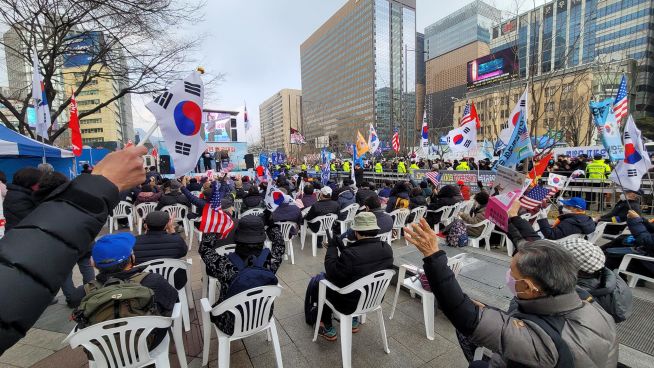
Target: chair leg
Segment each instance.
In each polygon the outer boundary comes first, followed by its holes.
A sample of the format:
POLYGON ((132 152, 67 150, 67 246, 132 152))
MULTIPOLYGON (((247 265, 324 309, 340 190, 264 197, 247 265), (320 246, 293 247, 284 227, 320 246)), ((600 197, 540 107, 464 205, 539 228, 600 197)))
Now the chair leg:
POLYGON ((137 228, 138 234, 138 235, 142 235, 142 227, 143 223, 142 218, 138 217, 140 218, 137 220, 137 224, 138 230, 137 228))
POLYGON ((229 368, 230 364, 230 340, 225 337, 218 337, 218 368, 229 368))
POLYGON ((210 351, 211 329, 213 328, 212 323, 210 320, 209 313, 202 311, 203 345, 202 362, 202 366, 207 366, 208 362, 208 359, 210 351))
POLYGON ((301 250, 303 250, 305 245, 306 231, 307 233, 306 226, 304 225, 302 225, 300 229, 300 236, 301 250))
POLYGON ((188 303, 189 309, 195 309, 195 306, 192 292, 191 287, 191 281, 190 283, 191 277, 191 272, 190 267, 187 271, 187 283, 184 288, 185 290, 186 298, 188 303))
POLYGON ((317 238, 318 236, 314 233, 312 233, 312 256, 315 257, 317 256, 317 238))
POLYGON ((398 273, 397 283, 393 302, 392 307, 391 313, 389 317, 389 320, 393 319, 399 295, 400 289, 404 279, 406 271, 406 267, 400 267, 398 273))
MULTIPOLYGON (((352 315, 340 315, 340 336, 341 344, 342 362, 343 368, 352 368, 351 360, 352 340, 352 315)), ((383 321, 379 322, 383 324, 383 321)))
POLYGON ((134 217, 130 216, 126 219, 128 219, 128 223, 130 230, 130 232, 133 232, 134 229, 133 218, 134 217))
POLYGON ((293 241, 291 238, 288 243, 288 251, 290 254, 291 262, 293 265, 295 264, 294 259, 294 252, 293 245, 293 241))
POLYGON ((187 368, 187 362, 186 355, 183 342, 182 327, 179 323, 173 322, 172 331, 173 339, 175 346, 176 353, 178 357, 181 368, 187 368))
POLYGON ((384 350, 387 354, 391 353, 389 348, 388 343, 385 326, 384 319, 381 307, 380 309, 377 310, 378 318, 380 326, 380 330, 382 339, 384 346, 384 350))
POLYGON ((431 293, 423 293, 422 298, 422 305, 424 318, 425 328, 426 335, 429 340, 434 340, 435 336, 434 335, 434 295, 431 293))
POLYGON ((180 290, 179 289, 178 294, 180 300, 182 311, 182 318, 184 326, 184 330, 187 332, 191 331, 190 330, 190 322, 189 307, 187 298, 185 290, 180 290))
POLYGON ((319 285, 319 293, 318 304, 317 317, 314 330, 313 342, 315 342, 317 338, 323 310, 326 296, 326 287, 321 282, 319 285))
POLYGON ((268 333, 272 335, 272 339, 275 355, 277 366, 279 368, 283 368, 282 357, 279 339, 276 327, 275 319, 273 318, 272 317, 270 324, 270 329, 269 327, 268 333))

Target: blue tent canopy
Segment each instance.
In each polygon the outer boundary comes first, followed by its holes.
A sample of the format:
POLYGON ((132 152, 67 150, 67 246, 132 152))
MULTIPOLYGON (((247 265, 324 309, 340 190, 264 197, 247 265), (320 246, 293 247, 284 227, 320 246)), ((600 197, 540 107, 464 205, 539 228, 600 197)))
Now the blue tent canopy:
POLYGON ((53 146, 42 143, 13 131, 6 127, 0 125, 0 157, 13 156, 43 157, 50 158, 72 158, 74 154, 70 151, 64 150, 53 146))

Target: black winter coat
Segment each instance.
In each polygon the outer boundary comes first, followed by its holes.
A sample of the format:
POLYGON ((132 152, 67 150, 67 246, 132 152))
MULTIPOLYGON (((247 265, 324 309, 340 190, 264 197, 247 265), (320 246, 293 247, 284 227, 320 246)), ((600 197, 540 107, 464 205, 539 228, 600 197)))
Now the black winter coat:
POLYGON ((356 203, 360 205, 358 206, 363 206, 366 199, 376 194, 373 190, 365 188, 360 188, 357 192, 355 198, 356 203))
POLYGON ((639 214, 641 213, 640 205, 638 201, 632 201, 620 200, 615 205, 611 211, 605 214, 600 217, 599 222, 627 222, 627 213, 631 208, 639 214))
POLYGON ((4 214, 6 221, 6 231, 9 231, 28 215, 38 206, 38 202, 33 196, 31 190, 20 186, 15 185, 10 183, 11 184, 7 184, 7 194, 3 202, 4 210, 4 214))
POLYGON ((59 289, 80 257, 90 252, 91 245, 106 221, 109 209, 114 208, 118 202, 118 191, 115 185, 102 176, 96 175, 81 175, 72 181, 59 187, 25 218, 0 240, 0 321, 0 355, 24 336, 43 312, 59 289))
POLYGON ((142 263, 157 259, 167 258, 176 259, 182 258, 187 254, 188 246, 182 237, 178 234, 169 234, 164 231, 148 231, 147 233, 136 237, 136 242, 133 249, 137 263, 142 263))
POLYGON ((248 195, 243 198, 242 208, 241 211, 243 212, 246 210, 256 208, 262 208, 263 196, 259 194, 255 194, 253 195, 248 195))
MULTIPOLYGON (((345 247, 339 238, 333 238, 330 243, 325 256, 325 263, 326 279, 339 287, 344 287, 370 274, 380 270, 393 269, 393 252, 390 245, 375 238, 361 239, 345 247)), ((359 291, 343 295, 327 289, 327 297, 341 313, 348 314, 355 310, 360 295, 359 291)))
POLYGON ((631 290, 625 282, 612 271, 605 267, 599 271, 598 277, 578 277, 577 286, 589 292, 597 303, 601 305, 603 309, 613 317, 616 323, 624 321, 631 315, 633 307, 633 299, 631 290))
MULTIPOLYGON (((432 200, 428 207, 429 211, 434 211, 438 210, 443 207, 447 206, 451 206, 460 202, 463 201, 460 190, 457 186, 450 185, 446 185, 440 189, 440 190, 432 200)), ((426 220, 431 227, 440 222, 441 218, 442 212, 435 213, 431 212, 428 212, 426 216, 426 220)))
POLYGON ((165 206, 181 204, 190 207, 190 203, 183 193, 179 192, 171 192, 161 196, 155 209, 157 211, 159 211, 165 206))
MULTIPOLYGON (((338 202, 337 202, 330 199, 326 200, 322 200, 318 201, 312 205, 310 209, 305 218, 305 220, 309 221, 314 219, 317 217, 330 214, 338 214, 340 209, 338 202)), ((308 227, 313 231, 317 231, 321 225, 317 222, 308 224, 308 227)))
POLYGON ((571 213, 567 214, 564 214, 558 217, 558 224, 551 226, 547 219, 539 219, 538 223, 540 227, 540 231, 546 239, 555 240, 561 239, 573 234, 591 234, 595 229, 596 225, 592 218, 584 214, 578 214, 571 213))

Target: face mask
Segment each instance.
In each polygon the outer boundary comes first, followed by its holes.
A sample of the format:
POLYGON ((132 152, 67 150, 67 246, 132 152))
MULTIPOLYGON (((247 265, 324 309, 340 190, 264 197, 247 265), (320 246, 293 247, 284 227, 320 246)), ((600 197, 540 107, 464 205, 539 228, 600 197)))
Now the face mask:
POLYGON ((562 213, 565 214, 569 214, 573 212, 572 210, 566 207, 563 207, 562 209, 562 213))
POLYGON ((620 194, 619 198, 623 201, 626 200, 626 196, 624 194, 620 194))
POLYGON ((512 275, 510 269, 508 269, 506 273, 506 283, 507 287, 511 293, 515 296, 517 296, 517 292, 515 288, 516 284, 516 280, 515 279, 512 275))

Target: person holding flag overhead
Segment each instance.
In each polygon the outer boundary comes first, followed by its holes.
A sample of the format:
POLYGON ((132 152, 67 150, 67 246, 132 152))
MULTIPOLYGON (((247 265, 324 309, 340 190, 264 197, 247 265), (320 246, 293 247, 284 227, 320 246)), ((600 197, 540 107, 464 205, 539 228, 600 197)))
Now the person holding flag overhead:
POLYGON ((199 134, 202 123, 202 112, 204 96, 204 88, 201 76, 203 69, 199 68, 183 80, 175 82, 171 87, 146 105, 156 118, 156 122, 140 143, 144 143, 159 125, 164 142, 170 154, 174 167, 175 173, 179 176, 192 171, 195 167, 198 160, 206 148, 206 144, 199 134))

